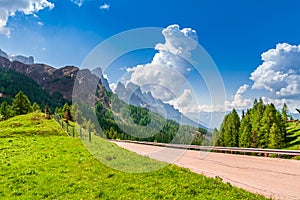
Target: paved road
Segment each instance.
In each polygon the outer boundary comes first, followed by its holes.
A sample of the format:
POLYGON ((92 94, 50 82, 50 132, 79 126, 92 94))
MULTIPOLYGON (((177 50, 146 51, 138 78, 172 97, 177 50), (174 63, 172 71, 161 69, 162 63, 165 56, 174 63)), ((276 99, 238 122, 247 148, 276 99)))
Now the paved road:
POLYGON ((184 150, 147 145, 121 142, 114 142, 118 145, 124 148, 142 155, 148 156, 155 159, 175 164, 182 167, 189 168, 191 171, 211 177, 220 176, 224 182, 229 182, 233 185, 247 190, 251 192, 261 194, 267 197, 271 197, 275 199, 300 200, 300 161, 283 159, 236 155, 216 153, 209 153, 190 150, 184 150))

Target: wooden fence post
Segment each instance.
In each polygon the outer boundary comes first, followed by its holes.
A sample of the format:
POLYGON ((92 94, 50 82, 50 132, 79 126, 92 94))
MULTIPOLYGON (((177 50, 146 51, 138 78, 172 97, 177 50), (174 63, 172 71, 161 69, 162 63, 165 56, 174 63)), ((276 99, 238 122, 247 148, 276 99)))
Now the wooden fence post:
POLYGON ((91 133, 90 128, 88 128, 89 140, 90 143, 91 141, 91 133))

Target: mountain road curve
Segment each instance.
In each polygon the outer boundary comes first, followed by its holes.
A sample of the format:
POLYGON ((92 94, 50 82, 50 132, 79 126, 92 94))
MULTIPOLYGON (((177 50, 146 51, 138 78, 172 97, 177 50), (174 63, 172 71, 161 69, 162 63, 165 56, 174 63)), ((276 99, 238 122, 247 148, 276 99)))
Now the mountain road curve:
POLYGON ((111 141, 119 146, 144 156, 147 156, 154 159, 175 164, 181 167, 187 168, 196 173, 203 174, 209 177, 214 177, 218 176, 222 178, 224 182, 228 182, 233 185, 251 192, 260 194, 275 199, 300 200, 300 161, 294 160, 262 157, 217 153, 196 151, 194 150, 187 150, 140 144, 116 141, 111 141))

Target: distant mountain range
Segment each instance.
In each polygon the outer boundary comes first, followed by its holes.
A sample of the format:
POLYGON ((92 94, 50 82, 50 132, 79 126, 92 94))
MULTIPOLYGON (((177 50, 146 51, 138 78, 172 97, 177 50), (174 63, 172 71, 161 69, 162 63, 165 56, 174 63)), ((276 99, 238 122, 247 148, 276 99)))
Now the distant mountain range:
POLYGON ((11 61, 17 61, 21 62, 25 64, 34 64, 34 58, 31 56, 27 57, 20 55, 9 55, 5 52, 0 49, 0 56, 5 58, 11 61))
MULTIPOLYGON (((101 68, 99 67, 91 71, 87 69, 79 70, 79 68, 74 66, 66 66, 58 69, 45 64, 35 64, 33 57, 15 56, 9 56, 4 52, 0 50, 0 67, 14 71, 24 75, 35 81, 40 87, 51 95, 62 98, 68 101, 72 101, 72 96, 75 79, 79 71, 83 74, 85 79, 89 81, 98 81, 98 93, 101 96, 99 100, 108 98, 103 96, 107 95, 104 90, 111 92, 107 79, 104 78, 101 68)), ((165 117, 176 121, 181 124, 185 124, 197 127, 205 128, 204 126, 188 118, 171 105, 154 98, 150 93, 143 93, 137 85, 130 83, 125 87, 122 83, 118 83, 115 93, 124 101, 129 104, 148 109, 165 117)))
POLYGON ((114 92, 119 96, 119 98, 126 102, 126 103, 140 107, 144 107, 153 112, 160 114, 169 119, 175 120, 177 122, 181 124, 185 124, 190 125, 195 127, 199 127, 206 128, 205 126, 190 119, 184 115, 177 109, 174 108, 174 106, 169 104, 165 103, 158 99, 155 99, 150 92, 146 93, 143 93, 140 87, 132 83, 133 82, 128 83, 126 87, 125 86, 125 85, 120 82, 119 82, 114 92))

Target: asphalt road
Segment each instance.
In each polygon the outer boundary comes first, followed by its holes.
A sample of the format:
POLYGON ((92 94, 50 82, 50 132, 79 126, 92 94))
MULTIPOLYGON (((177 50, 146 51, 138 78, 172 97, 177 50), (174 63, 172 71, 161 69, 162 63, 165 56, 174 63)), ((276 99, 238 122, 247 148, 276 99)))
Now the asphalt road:
POLYGON ((259 157, 239 155, 216 153, 209 153, 190 150, 184 150, 147 145, 121 142, 113 142, 124 148, 142 155, 148 156, 151 158, 175 164, 182 167, 189 168, 191 171, 211 177, 220 176, 224 182, 228 182, 235 186, 242 188, 251 192, 261 194, 267 197, 271 197, 277 199, 300 200, 300 161, 284 159, 259 157))

